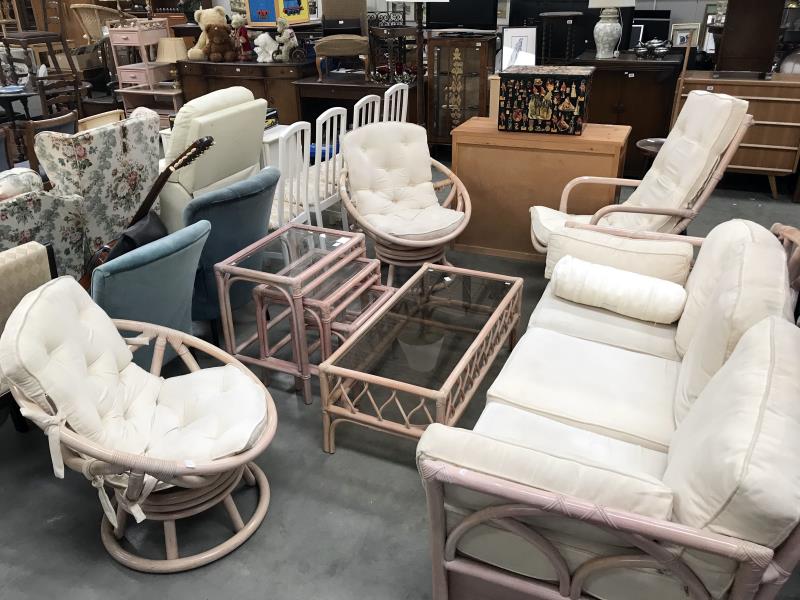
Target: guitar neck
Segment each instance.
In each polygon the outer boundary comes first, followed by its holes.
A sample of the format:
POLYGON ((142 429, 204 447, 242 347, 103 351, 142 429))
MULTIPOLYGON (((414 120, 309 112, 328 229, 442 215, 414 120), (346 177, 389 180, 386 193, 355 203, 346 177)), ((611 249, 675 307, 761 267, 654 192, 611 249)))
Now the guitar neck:
POLYGON ((172 174, 176 170, 171 166, 164 171, 161 172, 129 224, 128 227, 132 226, 144 218, 151 210, 164 186, 167 182, 172 174))

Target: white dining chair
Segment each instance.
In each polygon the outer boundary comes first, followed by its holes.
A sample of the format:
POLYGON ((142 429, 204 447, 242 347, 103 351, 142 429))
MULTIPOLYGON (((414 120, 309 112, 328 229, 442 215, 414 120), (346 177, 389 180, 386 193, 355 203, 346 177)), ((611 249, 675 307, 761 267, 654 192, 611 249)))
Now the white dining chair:
POLYGON ((356 102, 354 109, 353 130, 362 126, 374 123, 379 121, 381 116, 380 110, 381 98, 377 95, 371 94, 365 96, 356 102))
POLYGON ((407 119, 407 115, 409 91, 408 85, 403 83, 399 83, 392 86, 384 93, 383 110, 383 121, 398 121, 405 122, 407 119))
MULTIPOLYGON (((316 225, 323 226, 322 211, 340 202, 338 182, 342 166, 342 160, 340 154, 340 138, 346 132, 347 120, 347 112, 345 108, 338 107, 327 110, 316 119, 315 140, 315 153, 311 179, 314 184, 310 191, 316 225)), ((344 230, 348 229, 347 211, 341 206, 342 226, 344 230)))
POLYGON ((310 181, 310 154, 311 126, 309 122, 300 121, 290 125, 281 136, 279 142, 279 169, 281 174, 270 219, 270 229, 275 229, 290 222, 297 223, 310 223, 309 185, 310 181))

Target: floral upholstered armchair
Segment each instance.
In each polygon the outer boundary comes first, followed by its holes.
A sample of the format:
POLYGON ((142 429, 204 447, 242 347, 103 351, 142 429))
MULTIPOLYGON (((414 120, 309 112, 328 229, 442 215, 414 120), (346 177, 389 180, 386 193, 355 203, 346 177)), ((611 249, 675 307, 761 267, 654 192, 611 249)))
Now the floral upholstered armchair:
POLYGON ((36 152, 54 187, 50 192, 45 192, 38 174, 27 169, 14 169, 0 173, 0 251, 32 240, 53 245, 59 274, 80 277, 87 259, 104 243, 117 237, 127 225, 156 179, 158 172, 158 114, 146 108, 134 110, 129 118, 71 135, 49 131, 38 134, 35 142, 36 152))
POLYGON ((16 168, 0 173, 0 252, 31 241, 52 244, 59 273, 80 276, 88 253, 88 245, 86 237, 86 221, 83 197, 73 194, 63 195, 44 191, 39 175, 30 169, 16 168))
POLYGON ((85 230, 90 252, 109 240, 116 238, 127 225, 154 183, 158 173, 159 139, 159 115, 148 108, 138 108, 126 119, 70 135, 51 131, 40 132, 36 137, 35 150, 54 187, 52 191, 62 196, 76 194, 82 196, 85 219, 85 230))

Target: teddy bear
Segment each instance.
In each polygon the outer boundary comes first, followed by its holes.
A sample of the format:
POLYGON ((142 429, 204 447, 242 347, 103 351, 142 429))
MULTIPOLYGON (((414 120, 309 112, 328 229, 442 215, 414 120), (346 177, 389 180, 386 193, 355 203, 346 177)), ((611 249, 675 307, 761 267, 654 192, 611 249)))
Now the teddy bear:
POLYGON ((291 62, 294 49, 299 47, 299 43, 293 29, 288 27, 288 21, 284 18, 277 19, 277 34, 274 40, 278 43, 279 47, 274 56, 275 62, 291 62))
POLYGON ((211 25, 227 25, 226 14, 224 8, 219 5, 209 9, 200 9, 194 12, 195 20, 201 29, 200 35, 193 48, 188 50, 187 55, 190 60, 203 60, 205 56, 204 50, 208 42, 207 28, 211 25))
POLYGON ((231 27, 227 25, 214 24, 206 26, 205 31, 207 35, 207 43, 204 49, 204 54, 207 60, 214 62, 228 62, 235 61, 238 56, 234 46, 234 42, 231 36, 231 27))
POLYGON ((270 63, 274 61, 274 54, 278 49, 278 43, 273 39, 269 33, 265 32, 257 36, 254 41, 255 47, 255 52, 257 56, 257 62, 270 63))
POLYGON ((234 39, 234 44, 239 53, 239 60, 246 61, 251 59, 253 48, 249 38, 246 25, 247 21, 246 17, 240 13, 235 13, 231 18, 232 35, 234 39))

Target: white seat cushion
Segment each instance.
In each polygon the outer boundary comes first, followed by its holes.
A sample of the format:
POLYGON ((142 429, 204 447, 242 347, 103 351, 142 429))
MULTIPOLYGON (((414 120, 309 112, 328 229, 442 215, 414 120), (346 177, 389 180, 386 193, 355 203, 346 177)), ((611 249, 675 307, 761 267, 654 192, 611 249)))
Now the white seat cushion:
POLYGON ((564 256, 554 268, 552 282, 554 293, 561 298, 585 305, 596 307, 646 322, 670 324, 678 320, 685 304, 686 293, 683 287, 675 283, 644 275, 604 265, 595 264, 570 256, 564 256))
POLYGON ((564 229, 564 224, 568 221, 588 224, 591 220, 591 215, 572 215, 544 206, 534 206, 530 208, 531 222, 531 229, 532 233, 542 246, 548 246, 551 233, 564 229))
MULTIPOLYGON (((709 178, 746 117, 748 106, 747 101, 722 94, 716 94, 704 91, 691 91, 676 121, 665 142, 642 181, 625 202, 626 206, 661 208, 689 208, 698 195, 709 182, 709 178)), ((604 220, 609 226, 635 230, 664 231, 670 230, 677 221, 677 217, 627 213, 612 213, 604 220)))
POLYGON ((781 543, 800 520, 800 465, 797 460, 800 450, 800 378, 796 361, 800 353, 800 331, 793 323, 771 316, 749 329, 742 337, 732 355, 707 385, 673 435, 664 481, 676 494, 675 518, 684 524, 774 547, 781 543))
POLYGON ((435 240, 455 231, 464 219, 464 213, 441 207, 432 180, 431 163, 425 128, 402 122, 381 122, 360 127, 342 137, 342 154, 348 166, 351 198, 361 216, 372 226, 387 234, 414 240, 435 240))
POLYGON ((674 428, 673 400, 678 373, 679 363, 662 358, 576 338, 543 328, 533 327, 522 337, 487 393, 487 401, 505 403, 538 413, 572 425, 660 451, 666 451, 674 428))
POLYGON ((531 316, 528 326, 548 329, 570 336, 676 361, 681 360, 675 348, 675 325, 652 324, 597 308, 575 303, 555 296, 551 282, 546 288, 531 316))
POLYGON ((564 227, 551 233, 548 244, 545 272, 545 277, 550 279, 554 267, 562 257, 568 255, 591 262, 666 280, 682 285, 686 283, 694 256, 693 246, 687 242, 637 239, 607 234, 602 232, 568 227, 564 227))
POLYGON ((0 365, 9 382, 45 411, 51 412, 51 402, 75 432, 108 449, 168 459, 210 460, 246 449, 261 432, 266 416, 266 392, 262 386, 234 366, 208 369, 166 380, 148 373, 132 362, 132 354, 111 320, 72 277, 61 277, 45 284, 25 296, 10 317, 0 340, 0 365))

